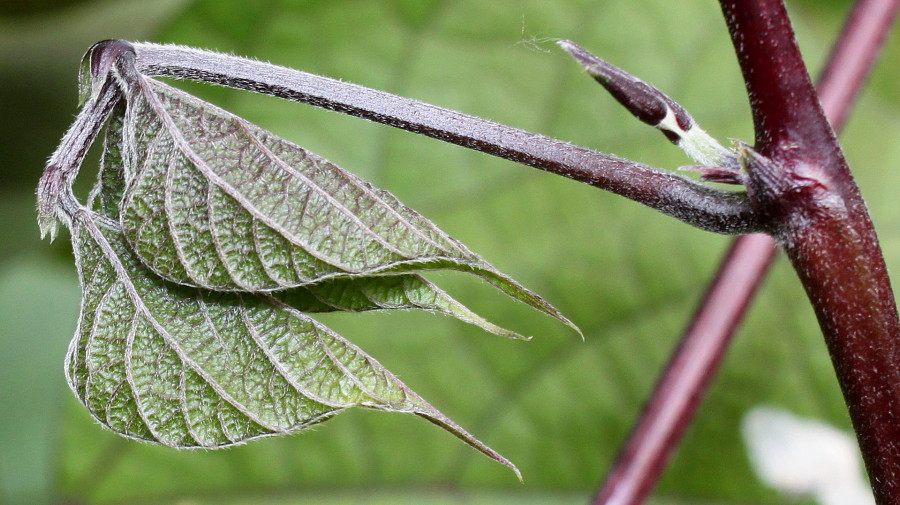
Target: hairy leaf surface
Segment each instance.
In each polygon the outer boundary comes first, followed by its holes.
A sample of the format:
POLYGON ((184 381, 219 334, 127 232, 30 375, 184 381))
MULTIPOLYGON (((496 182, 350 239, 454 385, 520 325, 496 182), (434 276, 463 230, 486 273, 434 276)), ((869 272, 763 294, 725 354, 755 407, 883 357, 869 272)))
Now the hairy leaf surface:
POLYGON ((298 431, 324 420, 349 407, 362 406, 385 411, 413 413, 439 425, 492 458, 513 468, 512 464, 466 432, 419 397, 362 350, 294 308, 263 294, 217 292, 177 285, 160 279, 143 266, 131 251, 116 223, 85 209, 73 217, 72 239, 84 296, 77 332, 68 352, 66 370, 69 383, 76 395, 100 422, 122 435, 175 447, 216 447, 232 445, 257 437, 298 431))
POLYGON ((123 172, 128 183, 122 199, 121 220, 123 230, 141 260, 162 277, 184 284, 216 290, 269 291, 308 285, 327 279, 382 275, 442 269, 451 269, 474 273, 515 298, 573 327, 572 323, 540 297, 503 274, 386 191, 379 190, 323 158, 212 105, 155 80, 138 76, 129 91, 122 135, 123 172))
MULTIPOLYGON (((397 274, 397 275, 368 277, 346 276, 328 278, 314 283, 275 292, 273 296, 299 310, 308 313, 337 311, 360 312, 373 310, 408 309, 419 309, 450 316, 474 325, 495 334, 512 338, 525 338, 517 333, 495 325, 472 311, 432 283, 417 274, 397 274)), ((127 171, 122 159, 123 145, 124 107, 120 106, 108 124, 104 144, 103 158, 97 181, 90 197, 90 207, 96 212, 115 221, 120 218, 120 205, 126 186, 127 171)))

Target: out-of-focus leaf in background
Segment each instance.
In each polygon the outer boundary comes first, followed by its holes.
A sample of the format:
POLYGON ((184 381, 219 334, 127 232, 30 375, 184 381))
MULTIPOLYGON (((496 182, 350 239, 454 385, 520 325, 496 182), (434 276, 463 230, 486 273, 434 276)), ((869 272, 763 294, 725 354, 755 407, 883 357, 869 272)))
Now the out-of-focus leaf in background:
MULTIPOLYGON (((319 318, 366 350, 434 405, 515 462, 524 473, 524 485, 464 445, 416 419, 363 411, 346 413, 311 433, 214 452, 180 452, 121 439, 97 426, 65 390, 61 362, 77 313, 77 285, 66 240, 40 244, 34 219, 33 188, 44 162, 75 112, 75 71, 82 52, 94 41, 114 37, 178 43, 246 55, 398 93, 670 169, 690 162, 653 130, 632 119, 544 37, 568 38, 653 84, 683 104, 707 131, 719 138, 752 139, 747 102, 718 6, 712 0, 494 1, 353 0, 309 1, 168 0, 83 2, 26 13, 3 10, 0 31, 3 126, 0 210, 5 218, 0 250, 0 316, 5 331, 1 356, 0 503, 269 503, 582 503, 612 459, 729 240, 690 228, 593 188, 411 134, 276 99, 196 85, 184 88, 327 158, 394 194, 498 267, 546 297, 585 331, 586 341, 469 278, 440 278, 454 295, 489 318, 535 335, 529 343, 492 338, 457 321, 420 314, 331 315, 319 318)), ((739 419, 752 406, 767 402, 847 429, 848 421, 814 317, 788 265, 779 260, 731 350, 707 400, 657 490, 657 503, 786 503, 753 476, 739 434, 739 419)), ((893 36, 842 138, 883 243, 889 268, 900 264, 900 143, 900 67, 900 41, 893 36)), ((849 2, 788 1, 803 50, 815 74, 849 2)), ((84 188, 93 176, 90 160, 81 173, 84 188)))

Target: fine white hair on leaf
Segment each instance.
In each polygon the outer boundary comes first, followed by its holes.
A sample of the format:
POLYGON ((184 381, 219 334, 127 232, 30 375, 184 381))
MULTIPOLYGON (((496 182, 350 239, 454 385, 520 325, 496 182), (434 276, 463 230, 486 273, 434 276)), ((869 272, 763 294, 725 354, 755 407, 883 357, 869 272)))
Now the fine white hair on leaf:
POLYGON ((874 499, 862 471, 858 448, 853 435, 820 421, 800 418, 784 410, 771 407, 755 407, 745 414, 741 428, 751 464, 761 481, 785 494, 813 497, 821 505, 874 505, 874 499))

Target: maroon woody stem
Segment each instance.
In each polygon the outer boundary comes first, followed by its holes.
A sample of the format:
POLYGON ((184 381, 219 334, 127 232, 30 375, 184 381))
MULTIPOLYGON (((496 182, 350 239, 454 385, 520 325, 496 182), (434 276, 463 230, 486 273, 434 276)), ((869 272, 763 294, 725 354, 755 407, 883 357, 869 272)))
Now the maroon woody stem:
MULTIPOLYGON (((681 438, 694 414, 730 342, 776 251, 774 241, 766 235, 747 235, 734 240, 647 404, 593 501, 597 505, 636 505, 642 503, 655 484, 668 458, 681 438)), ((900 0, 860 0, 855 4, 834 47, 819 82, 818 91, 824 110, 836 130, 841 128, 889 29, 900 5, 900 0)))
POLYGON ((900 393, 900 322, 887 271, 872 224, 848 167, 816 101, 807 96, 804 70, 796 65, 801 57, 784 17, 784 6, 775 0, 745 1, 722 1, 747 85, 756 122, 759 154, 749 149, 744 151, 752 204, 769 224, 775 238, 785 250, 806 291, 818 319, 853 423, 877 502, 881 505, 900 503, 900 393), (769 64, 777 66, 780 82, 762 82, 755 69, 769 64), (763 34, 764 44, 739 34, 763 34), (782 124, 775 124, 766 119, 778 117, 782 124))
POLYGON ((824 335, 875 494, 878 505, 900 504, 900 375, 900 322, 887 271, 872 223, 848 167, 816 101, 809 94, 803 82, 806 76, 781 3, 775 0, 722 2, 746 81, 757 126, 758 154, 749 149, 744 150, 751 203, 773 230, 773 236, 783 247, 808 295, 824 335), (765 66, 775 66, 776 72, 766 71, 765 66))
POLYGON ((817 155, 817 162, 834 161, 836 147, 828 124, 824 117, 791 28, 788 16, 781 0, 720 0, 742 71, 749 97, 756 135, 756 151, 765 156, 771 156, 780 149, 789 149, 802 143, 805 151, 817 155))

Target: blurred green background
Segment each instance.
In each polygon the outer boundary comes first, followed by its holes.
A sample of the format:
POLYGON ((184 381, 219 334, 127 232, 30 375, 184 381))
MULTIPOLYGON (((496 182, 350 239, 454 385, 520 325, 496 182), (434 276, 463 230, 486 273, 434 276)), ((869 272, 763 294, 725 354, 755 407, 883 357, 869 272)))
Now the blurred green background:
MULTIPOLYGON (((178 43, 244 55, 380 88, 669 169, 690 163, 657 133, 629 117, 546 38, 568 38, 655 84, 683 104, 714 137, 752 139, 747 101, 718 7, 712 0, 496 0, 288 1, 188 0, 46 1, 0 3, 0 141, 0 216, 0 324, 0 504, 182 504, 415 503, 419 504, 584 503, 611 461, 728 242, 589 187, 412 134, 275 99, 189 84, 191 91, 308 148, 392 192, 561 309, 585 331, 587 341, 464 276, 444 275, 437 280, 481 314, 536 337, 529 343, 507 341, 444 318, 420 314, 333 315, 321 319, 372 354, 426 399, 518 465, 526 482, 415 417, 352 410, 308 433, 216 452, 180 452, 121 439, 95 425, 66 389, 61 362, 77 318, 79 293, 66 233, 53 245, 38 240, 32 192, 44 163, 76 111, 76 70, 82 54, 92 43, 108 37, 178 43)), ((813 316, 787 264, 779 259, 696 420, 656 491, 655 502, 705 504, 798 503, 762 486, 749 467, 738 429, 741 416, 754 405, 771 404, 845 428, 850 426, 813 316)), ((883 242, 889 268, 900 264, 900 88, 900 40, 893 36, 842 138, 883 242)), ((789 1, 804 55, 818 69, 849 1, 789 1)), ((89 187, 97 163, 94 156, 83 166, 79 187, 89 187)))

